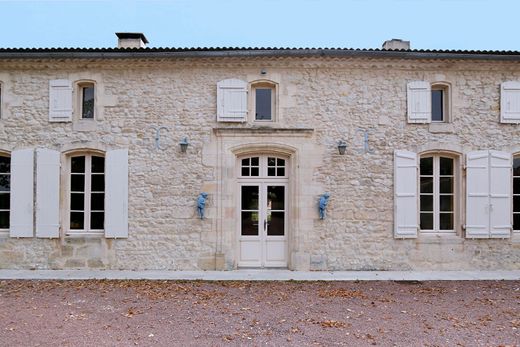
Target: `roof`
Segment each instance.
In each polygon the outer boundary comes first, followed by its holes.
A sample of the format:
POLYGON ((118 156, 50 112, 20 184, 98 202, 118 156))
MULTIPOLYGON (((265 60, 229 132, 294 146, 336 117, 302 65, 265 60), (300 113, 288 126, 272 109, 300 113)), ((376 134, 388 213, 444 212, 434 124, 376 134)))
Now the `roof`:
POLYGON ((378 58, 423 59, 460 59, 514 61, 520 61, 520 51, 457 50, 428 50, 418 49, 398 50, 376 49, 330 48, 298 48, 244 47, 211 47, 171 48, 157 47, 159 48, 0 48, 0 59, 51 59, 55 58, 64 59, 114 59, 137 58, 196 58, 219 57, 355 57, 378 58))

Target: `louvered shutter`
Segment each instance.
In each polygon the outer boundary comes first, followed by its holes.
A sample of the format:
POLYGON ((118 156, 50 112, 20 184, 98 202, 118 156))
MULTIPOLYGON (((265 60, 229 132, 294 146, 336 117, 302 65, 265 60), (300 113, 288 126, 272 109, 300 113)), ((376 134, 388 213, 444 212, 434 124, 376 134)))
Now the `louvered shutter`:
POLYGON ((73 113, 72 104, 72 85, 70 81, 66 80, 51 80, 49 83, 49 121, 54 122, 66 122, 72 120, 72 111, 73 113))
POLYGON ((34 228, 33 221, 33 197, 34 177, 33 149, 24 149, 22 150, 16 150, 11 153, 11 170, 10 215, 10 237, 33 237, 34 228))
POLYGON ((217 121, 226 122, 245 122, 247 119, 247 83, 241 80, 235 79, 227 79, 217 83, 217 121))
POLYGON ((36 180, 36 236, 43 238, 55 238, 59 237, 59 210, 60 206, 59 202, 60 190, 60 152, 48 149, 37 149, 36 154, 37 175, 36 180))
POLYGON ((431 123, 431 88, 429 83, 425 81, 413 81, 408 83, 407 88, 407 105, 408 123, 431 123))
POLYGON ((416 153, 405 151, 394 151, 394 221, 395 225, 394 230, 394 237, 399 238, 413 238, 417 237, 418 223, 418 207, 417 184, 417 157, 416 153))
POLYGON ((128 149, 119 149, 106 152, 105 166, 105 237, 110 238, 124 238, 128 237, 128 149))
POLYGON ((512 227, 511 193, 512 171, 512 155, 506 152, 490 151, 489 159, 490 161, 490 199, 489 203, 490 219, 490 237, 499 238, 509 238, 512 227))
POLYGON ((489 151, 479 151, 469 152, 466 157, 466 238, 489 238, 489 151))
POLYGON ((501 88, 501 100, 500 104, 501 114, 501 123, 520 123, 520 82, 516 81, 510 81, 502 83, 501 88))

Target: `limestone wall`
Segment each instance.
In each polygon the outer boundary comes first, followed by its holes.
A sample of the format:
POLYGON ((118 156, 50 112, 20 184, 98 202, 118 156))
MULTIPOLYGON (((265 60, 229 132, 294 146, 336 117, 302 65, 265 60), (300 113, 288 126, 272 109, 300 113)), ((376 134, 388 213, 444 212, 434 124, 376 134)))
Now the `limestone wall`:
MULTIPOLYGON (((305 270, 520 269, 520 235, 502 240, 464 240, 460 222, 455 235, 401 240, 393 238, 393 150, 404 149, 418 152, 433 149, 455 150, 462 155, 472 150, 491 149, 520 152, 520 125, 499 124, 500 82, 520 79, 520 66, 513 62, 444 61, 345 59, 251 59, 222 58, 213 60, 74 60, 0 61, 0 81, 2 85, 2 118, 0 122, 0 150, 44 147, 62 151, 74 148, 129 148, 129 238, 113 240, 84 237, 51 239, 15 239, 0 235, 0 268, 56 268, 157 269, 187 270, 200 269, 233 269, 236 265, 237 220, 236 207, 236 153, 282 151, 291 157, 289 228, 289 268, 305 270), (216 83, 229 77, 249 81, 266 78, 279 84, 278 122, 261 125, 280 129, 308 129, 304 131, 247 131, 258 126, 251 121, 244 123, 216 123, 216 83), (76 119, 69 123, 48 123, 48 81, 61 78, 73 80, 90 79, 96 82, 97 121, 90 123, 76 119), (446 125, 410 124, 406 123, 406 83, 411 80, 440 81, 451 84, 451 122, 446 125), (207 219, 201 220, 196 217, 195 200, 201 190, 209 193, 207 219), (327 219, 319 220, 316 205, 319 195, 326 191, 331 193, 327 219), (163 151, 154 147, 154 127, 165 126, 161 140, 163 151), (362 130, 368 130, 371 153, 362 153, 362 130), (336 152, 339 139, 347 142, 347 153, 342 157, 336 152), (181 153, 178 142, 186 136, 190 143, 187 153, 181 153)), ((464 198, 459 196, 459 210, 464 210, 464 198)), ((61 207, 65 219, 66 206, 61 207)))

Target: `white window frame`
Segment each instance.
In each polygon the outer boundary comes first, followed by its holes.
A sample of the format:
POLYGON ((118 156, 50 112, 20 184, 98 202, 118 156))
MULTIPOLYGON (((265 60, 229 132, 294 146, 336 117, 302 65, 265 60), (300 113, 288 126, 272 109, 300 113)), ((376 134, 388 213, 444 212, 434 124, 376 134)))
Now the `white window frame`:
MULTIPOLYGON (((427 152, 425 153, 421 153, 418 158, 418 180, 417 184, 418 208, 418 229, 420 234, 426 235, 430 234, 441 235, 455 235, 459 233, 460 195, 459 187, 460 177, 460 173, 459 169, 460 163, 460 156, 447 152, 427 152), (453 230, 439 230, 440 222, 440 157, 448 158, 453 160, 453 175, 451 176, 453 179, 453 230), (433 200, 433 230, 427 230, 421 229, 421 205, 420 203, 421 195, 430 195, 430 193, 425 194, 421 193, 420 186, 421 177, 433 177, 433 200), (422 175, 420 171, 420 160, 429 157, 433 157, 433 175, 422 175)), ((441 195, 447 195, 445 192, 441 195)), ((450 177, 445 175, 442 177, 450 177)), ((427 213, 431 211, 423 211, 427 213)))
MULTIPOLYGON (((514 182, 515 178, 519 179, 520 181, 520 175, 516 176, 515 177, 514 172, 513 170, 512 176, 512 180, 514 180, 510 183, 512 184, 511 195, 513 200, 512 203, 512 222, 511 220, 513 232, 514 233, 520 234, 520 230, 518 229, 514 229, 514 216, 516 215, 520 215, 520 211, 515 213, 514 208, 514 198, 515 196, 520 197, 520 193, 515 194, 514 191, 514 182)), ((513 168, 514 166, 514 160, 520 160, 520 153, 515 153, 517 154, 513 154, 513 168)))
POLYGON ((75 101, 74 105, 75 115, 74 119, 78 120, 85 121, 93 121, 97 119, 97 105, 98 103, 96 82, 93 80, 82 79, 84 80, 79 80, 74 82, 75 101), (92 118, 83 118, 83 93, 86 87, 94 87, 94 104, 93 113, 94 113, 92 118))
MULTIPOLYGON (((288 178, 288 158, 279 155, 261 154, 256 154, 252 155, 247 155, 241 156, 237 158, 238 162, 238 169, 237 178, 243 178, 252 179, 256 178, 271 179, 275 179, 288 178), (258 156, 259 160, 259 176, 246 176, 242 175, 242 159, 250 159, 258 156), (275 167, 275 172, 278 167, 284 167, 284 176, 268 176, 268 168, 275 167), (284 165, 268 166, 268 158, 275 158, 277 162, 279 159, 284 160, 284 165)), ((248 167, 258 167, 249 165, 248 167)))
POLYGON ((277 110, 279 102, 278 101, 278 83, 268 80, 258 80, 250 83, 249 88, 250 89, 249 96, 250 96, 249 101, 250 109, 248 113, 251 115, 251 121, 261 123, 272 123, 278 121, 278 110, 277 110), (256 89, 271 89, 271 119, 256 119, 256 89))
MULTIPOLYGON (((438 90, 442 91, 443 102, 442 106, 443 114, 443 121, 433 120, 433 111, 432 114, 432 118, 431 123, 451 123, 451 87, 449 83, 445 82, 435 82, 431 84, 431 92, 433 98, 433 91, 438 91, 438 90)), ((433 106, 433 99, 432 101, 432 108, 433 106)))
MULTIPOLYGON (((93 192, 91 188, 92 165, 92 157, 95 156, 103 157, 105 160, 105 168, 103 174, 106 180, 106 156, 105 153, 98 151, 82 151, 77 152, 67 153, 66 168, 66 186, 67 188, 65 193, 66 199, 64 199, 65 204, 65 224, 66 236, 78 236, 76 235, 86 236, 90 235, 95 236, 97 235, 104 236, 105 228, 101 229, 90 229, 90 217, 92 212, 103 212, 105 221, 106 217, 106 202, 103 211, 91 211, 91 193, 101 193, 101 191, 93 192), (84 224, 84 229, 71 229, 70 224, 71 219, 70 215, 72 211, 70 206, 71 200, 71 178, 73 173, 71 171, 71 162, 73 157, 85 156, 85 167, 84 206, 83 212, 84 224)), ((106 181, 103 192, 106 200, 106 181)))
MULTIPOLYGON (((0 231, 0 236, 8 236, 9 234, 11 224, 11 220, 9 220, 9 224, 7 228, 1 228, 0 231)), ((10 159, 12 158, 8 152, 0 151, 0 157, 6 157, 10 159)), ((11 205, 9 209, 4 209, 0 210, 0 211, 4 212, 8 212, 10 214, 12 206, 11 205)), ((10 188, 8 192, 2 191, 0 194, 8 194, 6 193, 12 194, 11 187, 10 188)), ((0 173, 0 175, 6 175, 11 176, 11 165, 10 168, 9 173, 0 173)))

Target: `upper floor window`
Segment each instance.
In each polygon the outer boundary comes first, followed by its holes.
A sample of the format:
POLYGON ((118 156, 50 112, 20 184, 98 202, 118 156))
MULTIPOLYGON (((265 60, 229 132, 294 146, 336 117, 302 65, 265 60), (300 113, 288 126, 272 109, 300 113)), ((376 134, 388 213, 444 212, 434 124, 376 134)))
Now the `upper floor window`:
POLYGON ((520 231, 520 155, 513 158, 513 164, 513 231, 520 231))
POLYGON ((430 84, 430 82, 424 81, 413 81, 408 83, 407 88, 407 105, 408 123, 450 122, 450 87, 448 83, 436 83, 430 84))
POLYGON ((273 83, 267 82, 259 82, 252 84, 251 88, 253 96, 252 104, 252 108, 254 111, 254 121, 275 121, 276 105, 276 87, 273 83))
POLYGON ((105 159, 102 155, 86 154, 84 155, 75 156, 70 157, 70 201, 69 228, 71 233, 76 232, 103 232, 104 228, 105 206, 105 159))
POLYGON ((257 156, 255 157, 250 157, 244 158, 240 160, 240 176, 245 177, 266 177, 270 178, 281 177, 287 177, 286 164, 286 160, 284 159, 272 156, 257 156))
POLYGON ((10 157, 4 155, 0 155, 0 230, 5 230, 9 229, 10 223, 10 199, 11 181, 10 177, 11 167, 11 162, 10 157))
POLYGON ((432 118, 432 122, 448 122, 448 95, 449 95, 448 91, 448 87, 446 85, 432 84, 431 95, 432 100, 431 104, 432 112, 431 116, 432 118))
POLYGON ((93 82, 77 82, 77 91, 78 97, 77 108, 80 119, 94 119, 95 113, 95 86, 93 82))

